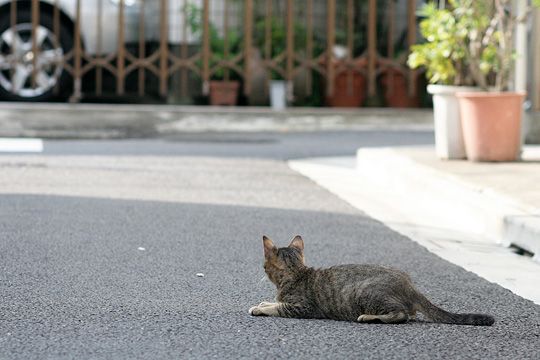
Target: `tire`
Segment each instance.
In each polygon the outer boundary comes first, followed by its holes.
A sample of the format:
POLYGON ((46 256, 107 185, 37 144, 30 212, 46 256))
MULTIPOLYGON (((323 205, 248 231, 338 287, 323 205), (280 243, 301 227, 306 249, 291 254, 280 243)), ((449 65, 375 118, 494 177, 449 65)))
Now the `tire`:
POLYGON ((36 76, 36 87, 32 86, 32 79, 33 57, 31 35, 31 14, 30 9, 20 9, 17 13, 17 20, 14 32, 11 26, 9 11, 0 15, 0 99, 11 101, 26 101, 30 102, 47 101, 55 99, 66 99, 69 93, 71 83, 69 73, 63 68, 62 59, 73 48, 73 39, 70 28, 64 23, 60 23, 60 39, 56 43, 53 28, 53 19, 51 11, 41 10, 39 26, 37 30, 38 36, 41 40, 39 46, 36 76), (19 41, 13 41, 13 33, 18 35, 19 41), (59 92, 55 94, 55 86, 59 86, 59 92), (23 43, 19 46, 13 46, 14 43, 23 43))

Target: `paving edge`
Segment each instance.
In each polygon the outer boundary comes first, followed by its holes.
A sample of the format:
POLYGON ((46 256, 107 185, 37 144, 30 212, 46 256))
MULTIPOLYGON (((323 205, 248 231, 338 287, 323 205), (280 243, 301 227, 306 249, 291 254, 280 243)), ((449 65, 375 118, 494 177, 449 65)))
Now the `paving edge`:
POLYGON ((401 155, 393 148, 383 148, 381 149, 358 149, 357 154, 357 171, 369 181, 385 185, 389 190, 409 193, 410 200, 416 202, 416 206, 422 206, 425 216, 440 217, 439 222, 446 225, 450 229, 454 228, 506 246, 516 245, 535 255, 536 260, 540 260, 540 237, 540 226, 535 209, 508 196, 501 194, 496 191, 467 182, 458 177, 419 163, 407 156, 401 155))
POLYGON ((528 251, 529 253, 533 254, 533 259, 540 262, 540 215, 525 215, 517 216, 513 215, 504 217, 504 236, 506 242, 528 251))

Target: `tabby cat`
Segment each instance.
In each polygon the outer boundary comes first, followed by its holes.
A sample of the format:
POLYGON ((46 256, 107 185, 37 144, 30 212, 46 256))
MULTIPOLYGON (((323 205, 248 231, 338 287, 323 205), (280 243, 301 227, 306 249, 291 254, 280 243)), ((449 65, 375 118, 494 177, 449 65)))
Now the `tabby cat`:
POLYGON ((448 312, 434 305, 414 287, 409 276, 401 271, 374 265, 345 265, 335 266, 325 269, 315 269, 304 265, 304 244, 301 236, 296 236, 288 247, 276 248, 270 238, 264 236, 263 240, 265 260, 264 267, 267 276, 277 288, 277 303, 263 302, 249 309, 249 313, 254 316, 274 316, 296 318, 314 318, 366 322, 403 323, 415 318, 416 312, 420 312, 432 321, 439 323, 489 326, 495 322, 492 316, 481 314, 460 314, 448 312))

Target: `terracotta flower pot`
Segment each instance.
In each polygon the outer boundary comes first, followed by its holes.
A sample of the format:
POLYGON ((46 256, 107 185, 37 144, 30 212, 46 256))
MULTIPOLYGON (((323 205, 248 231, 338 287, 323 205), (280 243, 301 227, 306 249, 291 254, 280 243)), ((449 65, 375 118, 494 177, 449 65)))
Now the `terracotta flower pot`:
POLYGON ((459 102, 467 159, 474 161, 514 161, 519 158, 521 145, 521 123, 522 109, 525 93, 511 92, 502 92, 498 93, 490 92, 460 92, 456 94, 459 102))
POLYGON ((347 71, 343 71, 335 76, 334 81, 334 91, 332 95, 326 96, 326 105, 333 107, 360 107, 363 103, 366 97, 366 81, 365 77, 357 72, 352 72, 349 79, 349 75, 347 71))
POLYGON ((391 107, 403 108, 420 107, 420 100, 417 91, 415 95, 411 96, 408 95, 407 81, 405 76, 402 72, 392 69, 384 73, 381 78, 381 82, 385 89, 384 95, 386 104, 391 107))
POLYGON ((239 81, 210 81, 210 105, 219 106, 232 106, 236 105, 238 97, 239 89, 239 81))

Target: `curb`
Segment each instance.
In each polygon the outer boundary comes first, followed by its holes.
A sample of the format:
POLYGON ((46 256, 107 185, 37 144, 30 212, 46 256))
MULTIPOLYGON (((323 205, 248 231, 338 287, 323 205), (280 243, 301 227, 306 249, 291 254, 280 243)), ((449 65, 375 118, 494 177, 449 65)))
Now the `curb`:
POLYGON ((480 238, 507 246, 514 245, 535 255, 534 259, 540 262, 540 217, 534 208, 493 190, 466 182, 456 176, 445 173, 414 161, 407 157, 399 154, 395 149, 387 148, 383 149, 359 149, 357 153, 357 171, 366 180, 387 188, 390 193, 405 193, 418 211, 442 224, 449 229, 458 229, 463 232, 472 234, 480 238))
POLYGON ((527 215, 517 216, 513 215, 504 217, 504 231, 505 229, 504 237, 505 241, 527 251, 532 254, 534 260, 540 262, 540 215, 527 215))
POLYGON ((389 130, 402 129, 428 131, 433 129, 432 111, 428 109, 404 109, 372 108, 350 109, 320 108, 293 108, 282 111, 274 111, 268 108, 260 108, 153 105, 99 104, 40 104, 0 103, 0 137, 80 138, 93 139, 118 138, 147 138, 179 133, 208 132, 249 132, 272 131, 278 132, 297 131, 318 131, 364 129, 385 129, 389 130))

